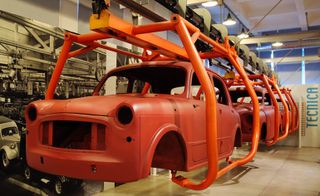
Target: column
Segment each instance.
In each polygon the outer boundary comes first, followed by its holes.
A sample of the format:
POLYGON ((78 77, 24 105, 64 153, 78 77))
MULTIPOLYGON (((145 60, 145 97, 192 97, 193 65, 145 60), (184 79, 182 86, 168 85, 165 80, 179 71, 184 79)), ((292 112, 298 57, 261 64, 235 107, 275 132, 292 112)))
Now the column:
POLYGON ((78 22, 79 4, 79 0, 67 0, 69 1, 64 0, 60 0, 59 17, 59 27, 67 30, 73 32, 77 33, 78 31, 78 22))

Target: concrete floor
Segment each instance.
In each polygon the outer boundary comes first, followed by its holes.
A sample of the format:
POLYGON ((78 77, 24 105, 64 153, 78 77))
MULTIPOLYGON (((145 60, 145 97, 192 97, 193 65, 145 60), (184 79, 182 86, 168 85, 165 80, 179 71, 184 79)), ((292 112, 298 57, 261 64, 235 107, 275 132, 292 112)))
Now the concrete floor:
MULTIPOLYGON (((194 191, 185 189, 178 186, 171 182, 167 172, 160 173, 158 176, 151 176, 145 179, 135 182, 125 184, 96 195, 120 196, 129 195, 161 195, 165 196, 170 195, 239 195, 258 195, 273 196, 277 195, 281 196, 290 195, 309 195, 320 196, 320 148, 304 148, 300 149, 293 147, 284 147, 276 146, 268 149, 262 146, 253 161, 244 166, 236 168, 225 175, 215 182, 212 186, 205 190, 201 191, 194 191)), ((191 177, 195 180, 202 180, 207 170, 203 168, 196 171, 190 172, 183 176, 191 177)), ((248 151, 245 149, 237 149, 232 157, 236 158, 245 155, 248 151)))

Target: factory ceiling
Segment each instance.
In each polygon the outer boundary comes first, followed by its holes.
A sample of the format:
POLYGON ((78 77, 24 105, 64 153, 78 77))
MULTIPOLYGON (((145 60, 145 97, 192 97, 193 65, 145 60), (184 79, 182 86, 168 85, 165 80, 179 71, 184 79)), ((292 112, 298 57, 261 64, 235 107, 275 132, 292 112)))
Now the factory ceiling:
MULTIPOLYGON (((311 27, 320 26, 320 0, 282 0, 279 4, 258 26, 254 28, 252 32, 255 33, 271 31, 277 31, 287 29, 299 29, 302 31, 307 31, 311 27)), ((262 18, 267 12, 273 8, 273 6, 277 4, 280 0, 224 0, 225 3, 240 19, 249 29, 253 28, 262 18)))

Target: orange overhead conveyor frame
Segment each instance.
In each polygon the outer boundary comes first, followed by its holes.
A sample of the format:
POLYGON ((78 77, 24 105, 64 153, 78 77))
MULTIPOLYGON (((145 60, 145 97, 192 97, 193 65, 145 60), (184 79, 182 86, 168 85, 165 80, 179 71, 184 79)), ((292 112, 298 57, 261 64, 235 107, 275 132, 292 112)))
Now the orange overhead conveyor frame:
POLYGON ((274 133, 274 137, 272 141, 268 141, 265 143, 269 146, 270 146, 283 139, 286 138, 289 132, 289 112, 288 107, 286 103, 276 82, 273 80, 269 78, 264 75, 250 75, 249 78, 253 80, 258 79, 262 80, 263 84, 263 85, 267 90, 269 94, 275 108, 275 122, 274 133), (270 85, 274 88, 284 106, 285 110, 285 131, 283 135, 279 137, 280 113, 279 106, 279 105, 270 86, 270 85))
MULTIPOLYGON (((267 143, 267 145, 271 145, 286 138, 288 136, 289 132, 289 109, 287 104, 283 97, 279 88, 277 84, 277 82, 274 77, 272 79, 268 78, 266 78, 269 84, 271 84, 274 88, 274 89, 278 95, 284 107, 285 111, 285 130, 284 134, 277 138, 275 139, 274 137, 273 141, 267 143)), ((277 104, 278 106, 278 103, 277 104)))
MULTIPOLYGON (((65 41, 47 90, 46 99, 52 99, 56 86, 61 74, 67 58, 84 53, 96 48, 102 48, 138 58, 144 61, 176 59, 190 61, 194 68, 195 72, 199 79, 202 88, 206 96, 206 131, 207 145, 208 167, 208 173, 205 179, 198 184, 192 182, 181 176, 176 176, 176 171, 172 171, 172 181, 183 187, 195 190, 201 190, 206 188, 212 184, 216 179, 235 167, 241 165, 245 164, 252 160, 257 151, 260 134, 259 125, 259 103, 254 90, 243 68, 237 60, 237 55, 235 49, 229 45, 228 37, 226 39, 225 44, 221 44, 213 40, 202 33, 194 26, 178 15, 173 15, 170 21, 149 24, 147 25, 135 26, 111 14, 107 9, 102 9, 98 19, 98 14, 93 14, 90 19, 90 27, 94 32, 82 35, 77 35, 69 33, 65 33, 65 41), (250 151, 244 158, 235 161, 219 171, 218 166, 217 123, 216 98, 214 88, 203 65, 202 59, 210 58, 214 56, 228 58, 239 74, 243 81, 253 101, 253 129, 252 146, 250 151), (121 41, 127 42, 142 48, 144 51, 141 56, 139 55, 106 46, 97 41, 103 39, 114 38, 121 41), (153 34, 153 32, 166 31, 176 31, 180 38, 184 47, 178 45, 153 34), (212 52, 203 53, 199 54, 194 44, 197 39, 201 39, 213 47, 212 52), (70 51, 71 45, 75 42, 80 43, 87 47, 73 51, 70 51)), ((146 92, 147 87, 145 87, 143 92, 146 92)))
POLYGON ((298 113, 298 108, 291 94, 289 89, 285 88, 282 88, 281 91, 285 96, 290 106, 291 120, 291 126, 289 132, 290 134, 298 129, 298 123, 297 125, 298 117, 297 119, 298 113))
MULTIPOLYGON (((269 93, 270 97, 275 108, 275 117, 274 121, 275 123, 274 132, 274 136, 272 140, 273 141, 266 141, 266 145, 270 146, 274 144, 278 141, 282 140, 287 137, 290 132, 289 127, 289 109, 287 104, 283 96, 281 95, 285 93, 281 90, 279 88, 276 81, 273 79, 268 78, 266 75, 262 74, 258 75, 248 75, 248 78, 252 80, 252 85, 255 86, 262 86, 266 88, 268 93, 269 93), (279 137, 280 114, 280 111, 278 102, 274 94, 274 90, 276 94, 277 93, 281 101, 284 106, 285 112, 285 131, 283 135, 279 137), (261 81, 256 81, 259 80, 261 81)), ((244 84, 241 78, 237 77, 234 79, 228 80, 227 83, 228 87, 240 85, 243 86, 244 84)), ((287 96, 286 97, 288 100, 287 96)))

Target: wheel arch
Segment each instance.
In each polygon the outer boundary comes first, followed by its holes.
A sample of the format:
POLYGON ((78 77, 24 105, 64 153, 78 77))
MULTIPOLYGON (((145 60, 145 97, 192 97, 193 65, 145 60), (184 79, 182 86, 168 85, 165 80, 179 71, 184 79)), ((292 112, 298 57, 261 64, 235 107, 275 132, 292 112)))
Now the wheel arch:
POLYGON ((9 160, 11 160, 17 157, 15 152, 11 150, 9 146, 5 145, 6 146, 3 146, 0 150, 1 155, 4 151, 5 152, 9 160))
POLYGON ((187 160, 187 149, 185 139, 182 134, 178 131, 178 127, 176 125, 172 124, 166 124, 162 126, 156 131, 156 133, 153 138, 152 138, 148 149, 146 158, 144 166, 142 170, 143 177, 144 176, 148 174, 152 165, 153 159, 156 152, 156 149, 162 138, 164 138, 166 135, 171 133, 177 135, 181 143, 180 144, 182 148, 183 154, 184 152, 185 162, 185 166, 186 168, 187 160))
POLYGON ((262 122, 261 127, 261 134, 260 138, 261 140, 265 140, 267 136, 267 123, 266 122, 262 122))
POLYGON ((237 127, 235 132, 234 141, 234 147, 241 147, 242 145, 242 131, 240 127, 237 127))

